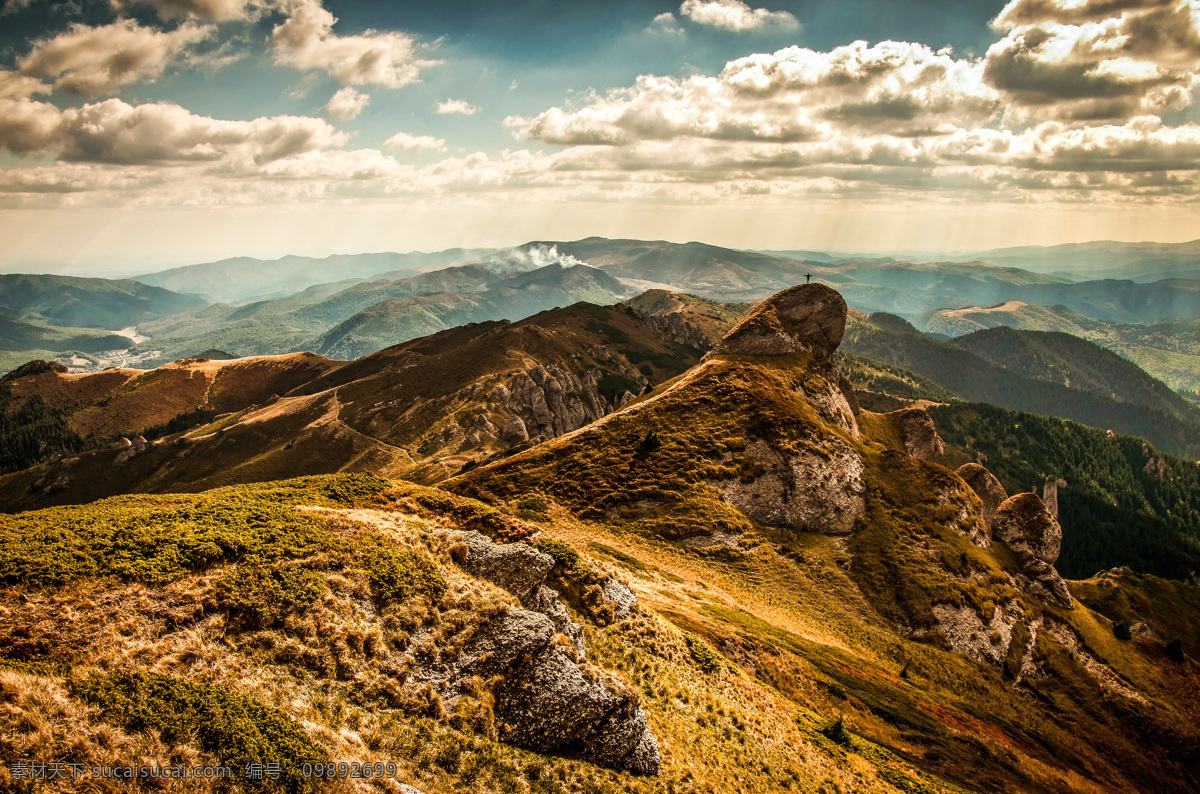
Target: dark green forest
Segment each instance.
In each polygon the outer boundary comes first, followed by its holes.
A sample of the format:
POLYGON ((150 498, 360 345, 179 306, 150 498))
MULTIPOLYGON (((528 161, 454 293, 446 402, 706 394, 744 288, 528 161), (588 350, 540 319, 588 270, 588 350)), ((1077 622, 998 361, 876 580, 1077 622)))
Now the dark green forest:
POLYGON ((977 403, 957 403, 928 409, 944 441, 972 455, 983 453, 986 467, 999 478, 1010 494, 1041 489, 1047 475, 1058 475, 1069 484, 1059 491, 1060 519, 1063 529, 1063 548, 1057 567, 1066 578, 1088 578, 1099 571, 1123 565, 1167 578, 1186 579, 1200 570, 1200 467, 1196 462, 1162 454, 1139 438, 1115 435, 1064 420, 977 403))
MULTIPOLYGON (((1028 376, 957 344, 922 334, 899 317, 876 314, 868 321, 850 320, 841 346, 842 351, 910 371, 967 400, 985 402, 1010 409, 1064 418, 1117 433, 1138 436, 1171 453, 1194 459, 1200 457, 1200 412, 1176 396, 1172 401, 1153 397, 1164 387, 1140 370, 1115 356, 1095 355, 1091 343, 1082 354, 1072 346, 1057 345, 1053 366, 1043 379, 1028 376), (1083 388, 1058 382, 1071 369, 1087 373, 1077 379, 1083 388)), ((988 344, 988 354, 1014 367, 1020 356, 1007 356, 988 344)), ((1031 336, 1044 332, 1026 332, 1018 338, 999 334, 993 341, 1007 337, 1021 340, 1020 348, 1028 353, 1031 336)))

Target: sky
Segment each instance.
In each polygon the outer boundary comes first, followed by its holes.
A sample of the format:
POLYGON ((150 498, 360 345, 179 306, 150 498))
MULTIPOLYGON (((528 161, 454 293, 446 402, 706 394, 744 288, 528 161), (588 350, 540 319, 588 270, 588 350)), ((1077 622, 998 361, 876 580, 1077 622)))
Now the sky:
POLYGON ((0 0, 0 272, 127 273, 243 255, 264 257, 492 246, 596 236, 707 242, 741 248, 879 252, 964 252, 997 247, 1107 239, 1177 242, 1200 238, 1197 188, 1200 165, 1200 0, 1013 0, 1006 2, 907 0, 616 0, 601 4, 542 0, 410 2, 347 0, 0 0))

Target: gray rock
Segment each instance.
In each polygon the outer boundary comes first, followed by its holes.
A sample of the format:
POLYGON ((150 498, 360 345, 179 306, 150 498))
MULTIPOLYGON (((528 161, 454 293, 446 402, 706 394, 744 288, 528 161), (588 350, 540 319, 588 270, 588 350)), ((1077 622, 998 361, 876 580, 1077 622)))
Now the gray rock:
POLYGON ((613 681, 594 669, 586 669, 575 663, 559 645, 549 645, 520 670, 512 670, 495 693, 495 714, 507 729, 500 732, 507 742, 539 752, 577 754, 586 760, 608 767, 628 770, 638 774, 655 775, 662 764, 656 741, 648 728, 646 716, 632 693, 620 691, 613 681))
POLYGON ((960 467, 956 472, 976 494, 979 498, 982 504, 981 516, 988 530, 990 538, 997 509, 1008 497, 1004 487, 994 475, 980 464, 974 463, 968 463, 960 467))
POLYGON ((677 311, 666 313, 649 315, 645 318, 647 325, 658 334, 672 341, 698 349, 707 349, 712 344, 700 328, 687 321, 683 314, 677 311))
POLYGON ((828 357, 837 349, 843 337, 847 313, 846 303, 837 291, 821 284, 803 284, 786 289, 765 300, 731 330, 716 346, 716 352, 726 354, 768 356, 779 356, 802 351, 811 353, 818 358, 828 357))
POLYGON ((1057 495, 1058 489, 1067 487, 1067 482, 1059 478, 1055 475, 1048 475, 1044 487, 1042 499, 1049 513, 1057 520, 1059 517, 1059 509, 1057 495))
POLYGON ((624 620, 632 616, 632 609, 639 603, 635 594, 622 582, 614 578, 610 578, 603 584, 602 594, 605 601, 614 607, 614 616, 616 620, 624 620))
POLYGON ((1061 552, 1062 528, 1035 493, 1022 493, 1005 500, 997 510, 993 525, 993 535, 1011 548, 1017 555, 1020 566, 1018 581, 1024 589, 1049 604, 1064 609, 1073 609, 1073 601, 1066 584, 1053 566, 1061 552))
POLYGON ((737 478, 713 482, 722 491, 728 502, 759 523, 794 530, 836 535, 848 534, 865 510, 864 465, 860 456, 845 441, 831 435, 823 438, 819 448, 799 447, 798 451, 781 451, 761 440, 750 442, 742 454, 751 458, 762 467, 763 473, 747 483, 737 478))
POLYGON ((519 417, 513 416, 505 425, 501 433, 501 438, 506 442, 510 444, 517 444, 528 440, 529 436, 526 426, 523 420, 519 417))
POLYGON ((907 453, 914 458, 927 461, 936 461, 944 454, 945 444, 938 434, 932 419, 924 408, 913 407, 892 412, 887 415, 893 417, 895 426, 907 453))
POLYGON ((469 574, 489 581, 515 595, 525 604, 529 603, 554 565, 554 559, 523 543, 497 544, 479 532, 456 532, 454 537, 467 545, 468 553, 459 563, 460 567, 469 574))
POLYGON ((425 794, 420 790, 410 785, 401 783, 398 787, 400 794, 425 794))
POLYGON ((580 659, 586 659, 586 650, 583 627, 571 620, 568 609, 562 602, 557 591, 541 585, 530 601, 530 608, 548 617, 558 631, 568 637, 574 646, 580 659))

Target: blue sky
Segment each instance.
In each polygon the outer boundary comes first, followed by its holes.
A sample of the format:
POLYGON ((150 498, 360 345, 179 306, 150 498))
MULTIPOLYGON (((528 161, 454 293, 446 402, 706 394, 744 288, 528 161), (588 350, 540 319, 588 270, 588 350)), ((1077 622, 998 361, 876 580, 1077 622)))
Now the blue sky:
POLYGON ((594 234, 708 241, 738 247, 937 251, 1102 238, 1180 240, 1200 237, 1194 204, 1200 144, 1194 97, 1200 66, 1200 0, 1023 0, 950 3, 892 0, 614 2, 605 4, 530 2, 367 3, 330 0, 8 0, 0 16, 0 232, 7 237, 0 268, 116 272, 244 254, 266 256, 487 245, 594 234))

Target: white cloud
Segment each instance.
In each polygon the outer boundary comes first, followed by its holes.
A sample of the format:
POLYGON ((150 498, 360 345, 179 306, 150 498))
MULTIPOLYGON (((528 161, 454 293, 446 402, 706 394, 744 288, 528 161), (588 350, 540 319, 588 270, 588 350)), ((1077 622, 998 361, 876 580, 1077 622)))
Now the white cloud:
POLYGON ((625 145, 638 141, 691 137, 727 140, 790 142, 820 139, 842 129, 887 131, 895 135, 923 135, 949 130, 961 125, 984 123, 1000 109, 998 94, 981 82, 981 63, 956 59, 946 52, 936 53, 923 45, 886 41, 873 47, 857 42, 825 53, 797 47, 730 61, 718 77, 696 76, 682 80, 669 77, 641 76, 631 88, 616 90, 574 109, 552 108, 531 119, 511 118, 505 122, 533 140, 560 145, 608 144, 625 145))
POLYGON ((473 115, 479 112, 480 108, 460 99, 448 99, 437 103, 435 109, 436 113, 441 114, 450 114, 473 115))
POLYGON ((343 121, 350 120, 358 116, 365 107, 369 104, 370 96, 359 92, 352 87, 348 86, 337 91, 325 106, 326 112, 332 117, 343 121))
POLYGON ((1042 117, 1085 120, 1124 118, 1139 114, 1180 108, 1190 104, 1200 68, 1200 1, 1186 0, 1010 0, 992 25, 1007 34, 987 50, 985 80, 1011 97, 1015 117, 1042 117))
POLYGON ((26 98, 0 98, 0 149, 19 155, 55 153, 60 161, 128 166, 171 166, 196 163, 217 164, 226 169, 250 169, 263 164, 345 144, 349 138, 321 119, 290 116, 262 117, 249 121, 228 121, 196 115, 175 104, 159 103, 134 106, 116 98, 65 110, 26 98))
POLYGON ((277 63, 305 70, 323 70, 344 85, 377 85, 389 88, 399 88, 419 81, 422 70, 440 62, 421 57, 422 45, 411 35, 394 31, 382 32, 369 30, 357 35, 339 36, 332 31, 337 19, 320 5, 320 0, 283 0, 283 6, 289 15, 287 20, 273 29, 270 39, 274 59, 277 63))
POLYGON ((650 25, 646 30, 647 33, 665 35, 675 37, 685 37, 686 33, 679 23, 676 17, 671 12, 666 12, 658 14, 654 17, 650 25))
POLYGON ((408 152, 435 150, 444 152, 446 148, 444 139, 426 135, 416 136, 403 132, 398 132, 384 142, 384 146, 408 152))
POLYGON ((155 80, 170 65, 181 58, 192 46, 210 37, 216 30, 212 27, 186 23, 169 32, 141 26, 136 21, 126 19, 96 28, 77 23, 55 37, 35 42, 29 54, 18 62, 19 69, 23 74, 55 78, 55 85, 76 92, 94 95, 108 93, 126 84, 155 80))
MULTIPOLYGON (((679 9, 680 13, 697 23, 735 32, 755 31, 770 28, 793 30, 798 28, 799 24, 793 15, 785 11, 771 11, 761 8, 752 8, 740 0, 684 0, 679 9)), ((663 15, 655 18, 656 23, 663 15)))

